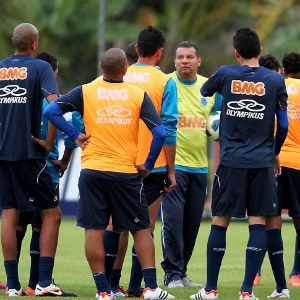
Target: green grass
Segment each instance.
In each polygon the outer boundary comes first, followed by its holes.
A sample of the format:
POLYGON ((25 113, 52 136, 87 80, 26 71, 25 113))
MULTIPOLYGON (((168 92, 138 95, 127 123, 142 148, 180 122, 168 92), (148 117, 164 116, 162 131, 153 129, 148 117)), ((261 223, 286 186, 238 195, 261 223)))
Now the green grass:
MULTIPOLYGON (((75 219, 64 218, 60 230, 59 243, 55 261, 54 276, 55 282, 60 285, 63 289, 77 293, 79 299, 94 299, 96 291, 93 280, 84 252, 84 230, 75 225, 75 219)), ((246 221, 233 221, 228 230, 227 239, 227 248, 220 273, 218 291, 219 289, 219 299, 230 300, 238 299, 238 293, 244 275, 245 253, 245 248, 248 237, 248 227, 246 221)), ((201 226, 193 256, 189 264, 188 275, 194 282, 199 282, 205 284, 206 278, 206 245, 210 227, 210 221, 203 221, 201 226)), ((287 279, 293 262, 294 252, 295 233, 292 222, 288 221, 283 223, 283 237, 285 249, 285 256, 286 275, 287 279)), ((262 268, 262 279, 260 285, 254 288, 254 292, 257 297, 264 300, 275 288, 275 283, 267 255, 262 268)), ((29 272, 29 266, 30 262, 29 253, 29 244, 30 236, 29 231, 25 238, 21 255, 19 272, 22 285, 26 288, 29 272)), ((156 252, 157 278, 163 289, 163 271, 159 264, 162 258, 160 239, 161 224, 159 220, 156 225, 155 238, 156 252)), ((197 292, 198 288, 184 288, 182 289, 170 289, 169 292, 175 295, 176 299, 189 299, 190 295, 197 292)), ((131 261, 130 255, 131 251, 127 251, 127 255, 122 273, 121 283, 126 289, 128 285, 131 261)), ((300 299, 300 287, 288 287, 291 293, 292 299, 300 299)), ((0 274, 0 280, 5 280, 4 272, 2 267, 0 274)), ((132 241, 131 239, 129 248, 131 249, 132 241)))

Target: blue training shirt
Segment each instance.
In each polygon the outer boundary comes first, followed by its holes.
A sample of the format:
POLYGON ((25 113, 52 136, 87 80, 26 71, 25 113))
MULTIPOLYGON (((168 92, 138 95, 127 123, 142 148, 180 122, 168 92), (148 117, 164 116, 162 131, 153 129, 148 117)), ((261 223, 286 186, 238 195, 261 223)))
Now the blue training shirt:
POLYGON ((223 96, 222 109, 219 133, 220 135, 220 163, 226 166, 238 168, 254 168, 273 167, 275 155, 275 143, 274 134, 275 114, 278 114, 278 110, 286 113, 287 107, 287 93, 283 77, 277 73, 262 67, 251 67, 244 65, 240 66, 223 66, 216 71, 204 84, 201 89, 202 96, 209 96, 217 92, 223 96))
POLYGON ((45 158, 44 153, 44 149, 32 140, 32 135, 40 139, 41 127, 42 99, 52 94, 58 94, 58 89, 54 73, 51 67, 47 62, 36 59, 28 55, 15 55, 0 61, 0 160, 13 161, 24 160, 32 158, 45 158))

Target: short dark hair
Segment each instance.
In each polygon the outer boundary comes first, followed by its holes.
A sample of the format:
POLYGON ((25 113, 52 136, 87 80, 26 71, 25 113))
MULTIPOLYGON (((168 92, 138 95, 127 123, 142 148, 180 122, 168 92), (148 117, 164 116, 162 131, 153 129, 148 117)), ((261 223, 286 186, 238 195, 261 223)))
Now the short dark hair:
POLYGON ((141 31, 138 36, 137 42, 139 55, 142 57, 146 57, 154 55, 155 53, 158 49, 163 47, 165 43, 165 38, 163 33, 157 28, 150 26, 148 26, 141 31))
POLYGON ((134 42, 132 43, 131 43, 126 47, 125 52, 125 56, 126 54, 127 61, 130 65, 136 63, 138 60, 138 55, 135 48, 136 43, 134 42))
POLYGON ((51 66, 54 72, 58 67, 58 62, 56 57, 52 54, 48 52, 39 52, 41 53, 37 54, 35 58, 38 59, 43 60, 49 63, 51 66))
POLYGON ((175 52, 174 55, 176 58, 176 50, 179 48, 195 48, 197 57, 199 56, 199 50, 198 46, 194 42, 188 41, 182 41, 184 42, 180 42, 175 48, 175 52))
POLYGON ((278 72, 281 68, 280 64, 276 58, 275 57, 275 56, 270 53, 269 54, 261 56, 259 59, 259 65, 271 70, 278 72))
POLYGON ((248 27, 243 27, 238 29, 237 29, 235 34, 233 38, 233 45, 234 47, 239 53, 243 58, 248 59, 254 58, 259 56, 260 51, 261 47, 260 39, 257 33, 253 30, 248 27))
POLYGON ((299 73, 300 71, 300 54, 296 52, 292 52, 288 53, 285 53, 282 59, 282 63, 284 70, 285 73, 288 74, 294 73, 299 73))

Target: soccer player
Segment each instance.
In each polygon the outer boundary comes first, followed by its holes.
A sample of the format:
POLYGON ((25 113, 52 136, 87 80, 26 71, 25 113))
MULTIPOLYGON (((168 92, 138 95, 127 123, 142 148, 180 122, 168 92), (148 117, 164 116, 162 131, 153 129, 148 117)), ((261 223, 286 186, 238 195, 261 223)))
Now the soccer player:
POLYGON ((279 188, 279 198, 283 203, 283 208, 289 208, 289 214, 293 219, 294 225, 296 232, 296 237, 294 263, 292 270, 289 275, 289 285, 300 287, 300 212, 300 197, 299 182, 297 178, 300 173, 300 165, 293 158, 299 150, 300 141, 299 122, 300 116, 297 109, 293 108, 300 104, 300 54, 297 52, 291 52, 284 55, 282 61, 284 75, 287 77, 286 82, 288 97, 288 104, 289 128, 288 136, 283 146, 281 155, 283 176, 278 180, 279 188))
MULTIPOLYGON (((149 26, 140 31, 137 40, 136 51, 138 54, 138 59, 137 63, 129 67, 123 80, 147 91, 166 129, 166 139, 163 150, 160 154, 151 173, 143 182, 144 189, 149 209, 150 223, 150 232, 153 236, 158 211, 164 194, 170 192, 176 185, 174 164, 176 148, 176 128, 178 116, 177 91, 174 80, 157 68, 159 62, 162 54, 165 38, 162 32, 157 28, 149 26)), ((142 292, 141 281, 142 283, 142 276, 140 264, 135 253, 135 246, 133 246, 132 253, 132 264, 130 280, 127 292, 127 296, 139 296, 142 292)), ((137 164, 141 164, 146 157, 149 147, 151 139, 151 134, 144 124, 140 125, 137 164)))
MULTIPOLYGON (((61 214, 49 169, 48 170, 45 155, 45 149, 32 139, 32 135, 39 138, 41 130, 41 120, 42 100, 44 96, 50 102, 58 98, 58 89, 53 70, 48 63, 34 58, 39 42, 39 36, 37 28, 29 23, 22 23, 14 28, 12 42, 15 48, 15 54, 5 59, 0 62, 0 120, 0 191, 0 200, 2 211, 2 235, 1 240, 4 259, 4 265, 7 277, 8 296, 20 296, 24 295, 18 276, 17 246, 16 229, 18 218, 18 211, 22 212, 28 210, 28 204, 32 205, 40 210, 42 221, 40 241, 39 278, 35 291, 36 295, 44 296, 48 295, 55 296, 63 296, 62 290, 53 282, 52 278, 61 214)), ((45 145, 47 151, 51 150, 54 127, 50 125, 49 132, 45 145)))
MULTIPOLYGON (((39 247, 41 225, 42 227, 42 221, 38 210, 22 212, 19 215, 17 230, 17 241, 18 261, 20 256, 22 246, 22 242, 26 232, 28 223, 32 225, 32 233, 30 245, 30 258, 31 256, 30 275, 28 285, 26 292, 29 295, 35 295, 35 288, 38 282, 39 270, 39 256, 40 252, 39 247)), ((47 165, 50 171, 52 177, 57 198, 59 199, 59 181, 68 165, 73 151, 77 146, 69 137, 65 136, 65 150, 61 159, 59 159, 58 144, 58 137, 56 136, 52 150, 47 155, 47 165)), ((46 52, 42 52, 36 55, 36 58, 48 62, 51 66, 54 72, 55 76, 57 76, 58 70, 58 62, 56 58, 53 54, 46 52)), ((48 120, 42 116, 42 124, 41 139, 45 141, 48 131, 48 120)), ((43 102, 43 110, 49 105, 48 101, 44 97, 43 102)), ((63 291, 64 295, 70 297, 77 296, 73 293, 63 291)), ((82 124, 82 120, 78 120, 77 124, 82 124)))
POLYGON ((280 160, 282 168, 282 174, 277 178, 278 206, 277 215, 272 217, 267 218, 267 244, 270 261, 276 282, 276 288, 268 298, 291 298, 286 285, 284 264, 283 259, 283 245, 281 235, 282 222, 281 215, 282 208, 289 209, 289 216, 293 218, 294 225, 297 236, 296 243, 295 256, 293 269, 290 274, 289 283, 295 286, 300 286, 300 256, 299 252, 300 228, 300 195, 299 180, 300 172, 299 153, 300 137, 299 122, 300 116, 298 108, 300 104, 300 54, 296 52, 290 52, 283 55, 282 63, 284 74, 287 78, 285 80, 288 96, 288 113, 289 127, 287 136, 280 153, 280 160))
MULTIPOLYGON (((156 27, 148 26, 139 33, 136 46, 136 51, 138 54, 138 61, 129 67, 124 77, 124 81, 143 89, 148 93, 166 129, 166 139, 163 150, 160 154, 151 173, 143 182, 143 186, 149 210, 150 222, 150 233, 153 234, 156 220, 161 201, 164 193, 170 192, 176 185, 174 164, 176 147, 176 129, 178 114, 176 83, 156 67, 161 57, 165 40, 163 33, 156 27)), ((135 250, 135 246, 132 247, 132 265, 129 286, 126 293, 127 297, 140 297, 143 292, 141 284, 143 278, 140 265, 135 250)), ((143 122, 141 121, 138 142, 138 152, 136 164, 142 164, 146 158, 148 153, 151 141, 151 134, 143 122)), ((106 269, 108 277, 112 266, 117 250, 119 235, 112 231, 106 231, 105 248, 110 255, 106 257, 106 269), (111 263, 107 262, 110 258, 111 263)))
POLYGON ((283 77, 275 72, 259 66, 258 58, 262 51, 259 37, 256 32, 246 26, 236 30, 233 40, 234 52, 239 66, 222 66, 202 85, 201 92, 203 96, 210 96, 218 91, 223 97, 220 124, 220 162, 214 179, 212 195, 212 222, 211 229, 207 244, 207 285, 189 298, 194 299, 218 299, 218 277, 226 246, 226 232, 232 217, 243 218, 248 214, 249 237, 246 249, 246 262, 244 279, 239 291, 239 300, 248 299, 256 300, 252 290, 255 276, 264 252, 266 237, 266 229, 265 222, 266 216, 273 216, 277 209, 276 178, 281 172, 279 157, 279 153, 286 136, 288 128, 287 109, 287 95, 283 77), (274 139, 275 114, 277 118, 277 131, 274 139))
POLYGON ((79 180, 79 189, 80 195, 77 222, 78 226, 85 228, 85 252, 97 289, 96 298, 110 300, 114 298, 110 285, 106 277, 104 265, 105 255, 103 240, 104 234, 111 215, 115 232, 130 231, 133 236, 137 254, 141 263, 146 288, 143 293, 143 299, 172 299, 176 298, 157 286, 154 249, 154 244, 149 232, 149 218, 146 200, 143 192, 141 180, 149 175, 162 148, 165 138, 165 130, 151 100, 145 91, 122 81, 127 69, 125 52, 118 48, 112 48, 103 53, 100 65, 104 75, 92 82, 78 87, 47 107, 44 113, 56 127, 70 136, 83 148, 82 155, 82 168, 79 180), (149 152, 143 164, 136 166, 138 136, 140 118, 144 121, 153 136, 149 152), (64 112, 78 110, 83 118, 87 135, 82 134, 67 122, 63 117, 64 112))
POLYGON ((200 93, 200 88, 207 78, 197 74, 198 69, 201 64, 198 47, 195 43, 189 41, 185 41, 178 44, 175 49, 175 55, 174 60, 176 71, 170 74, 176 84, 178 93, 178 100, 179 118, 177 132, 175 167, 176 173, 175 172, 177 187, 172 191, 165 195, 161 205, 162 227, 162 236, 163 260, 160 264, 165 272, 165 278, 164 283, 169 288, 196 287, 202 287, 202 285, 193 283, 186 275, 188 263, 192 255, 202 217, 206 195, 207 187, 207 175, 208 171, 207 148, 206 121, 212 109, 216 110, 220 110, 220 104, 215 106, 215 95, 212 97, 203 97, 200 93))
MULTIPOLYGON (((120 287, 120 282, 122 271, 124 261, 128 246, 128 240, 129 236, 128 232, 121 232, 118 243, 118 249, 116 243, 112 244, 116 247, 106 249, 106 254, 105 263, 106 265, 105 270, 111 269, 113 263, 111 274, 106 274, 108 281, 110 281, 111 286, 114 296, 125 297, 126 292, 122 285, 120 287), (117 254, 114 253, 117 251, 117 254)), ((138 55, 135 48, 136 42, 132 42, 126 47, 125 52, 128 67, 137 62, 138 58, 138 55)), ((104 237, 104 245, 110 245, 110 240, 112 234, 114 238, 118 234, 112 233, 113 229, 111 218, 104 237)))

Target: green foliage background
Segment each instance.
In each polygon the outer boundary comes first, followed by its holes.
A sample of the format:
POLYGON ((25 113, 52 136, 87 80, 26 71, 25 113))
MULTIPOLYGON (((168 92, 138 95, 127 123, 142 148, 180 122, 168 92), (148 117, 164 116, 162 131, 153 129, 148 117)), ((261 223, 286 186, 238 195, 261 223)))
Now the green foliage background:
POLYGON ((262 41, 264 54, 271 52, 280 59, 285 52, 298 50, 300 26, 300 0, 204 0, 54 0, 0 0, 0 60, 12 54, 14 50, 11 43, 12 32, 15 26, 23 22, 33 23, 39 30, 40 36, 40 42, 39 51, 50 51, 58 57, 60 70, 58 80, 62 94, 78 85, 92 80, 98 75, 98 62, 102 50, 99 46, 101 37, 99 32, 104 31, 105 50, 113 46, 119 47, 124 49, 128 43, 135 41, 138 33, 142 28, 148 25, 158 26, 166 34, 166 43, 160 65, 163 71, 168 72, 173 71, 173 52, 175 45, 183 40, 191 40, 199 44, 202 64, 198 72, 209 77, 221 64, 235 64, 232 46, 232 36, 236 28, 243 26, 249 26, 258 31, 262 41), (101 22, 105 16, 105 23, 101 22))

